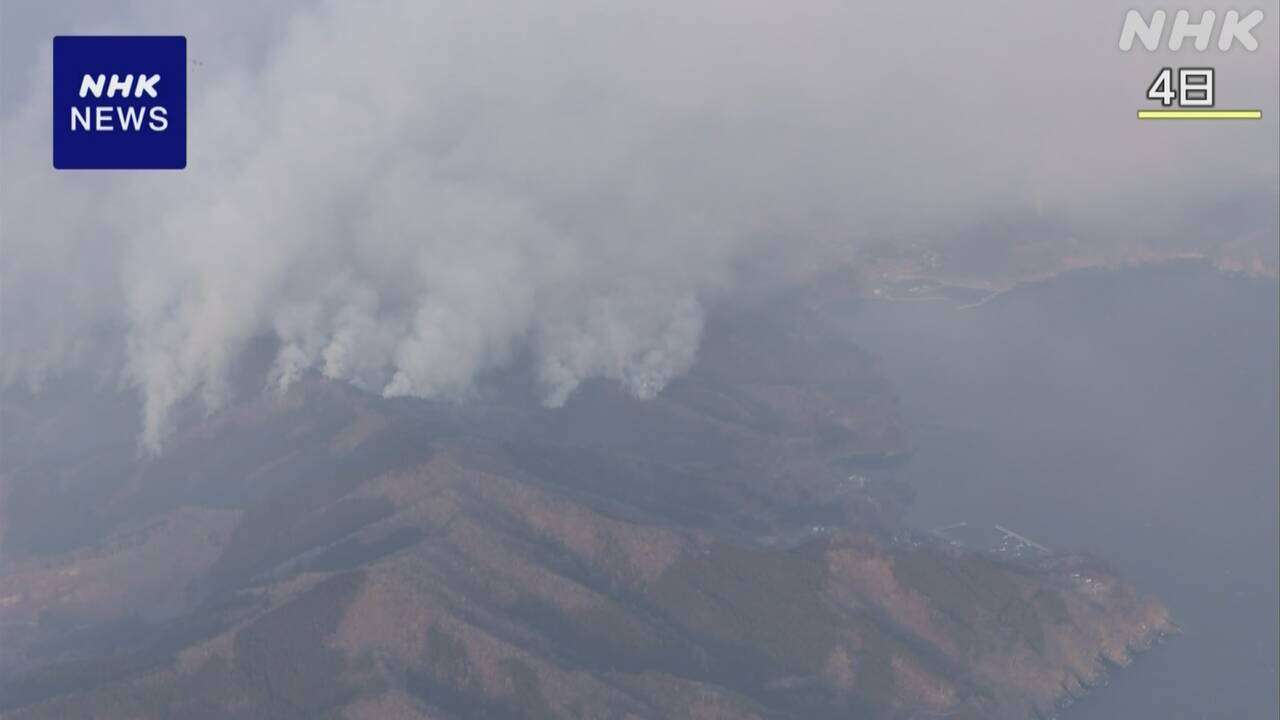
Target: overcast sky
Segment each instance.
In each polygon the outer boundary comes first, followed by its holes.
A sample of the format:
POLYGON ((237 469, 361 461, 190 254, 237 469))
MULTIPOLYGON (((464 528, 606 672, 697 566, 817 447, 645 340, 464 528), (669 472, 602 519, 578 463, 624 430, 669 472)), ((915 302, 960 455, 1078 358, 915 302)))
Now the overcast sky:
POLYGON ((216 408, 233 358, 256 336, 278 337, 277 379, 284 383, 309 367, 384 394, 465 398, 478 374, 529 352, 546 402, 557 405, 586 377, 616 378, 639 396, 651 395, 693 362, 707 304, 733 294, 742 266, 765 257, 790 278, 868 241, 946 240, 992 217, 1046 217, 1063 242, 1141 242, 1211 251, 1232 243, 1276 243, 1280 167, 1277 2, 1255 4, 1266 12, 1257 52, 1121 52, 1116 45, 1126 2, 899 2, 866 9, 849 2, 752 0, 468 2, 0 2, 0 378, 37 384, 68 368, 91 366, 137 388, 144 403, 145 445, 159 448, 173 403, 196 393, 216 408), (50 40, 54 34, 185 34, 191 63, 188 80, 188 168, 180 172, 57 172, 50 162, 50 40), (1158 126, 1133 119, 1155 71, 1163 65, 1212 65, 1218 69, 1218 106, 1263 108, 1263 122, 1158 126))

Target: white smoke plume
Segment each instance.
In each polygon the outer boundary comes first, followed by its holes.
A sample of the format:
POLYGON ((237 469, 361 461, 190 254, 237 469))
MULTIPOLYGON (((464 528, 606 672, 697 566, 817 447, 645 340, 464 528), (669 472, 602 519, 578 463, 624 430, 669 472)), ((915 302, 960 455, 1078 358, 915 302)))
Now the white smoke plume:
MULTIPOLYGON (((284 385, 309 368, 389 396, 465 397, 479 375, 530 351, 546 403, 560 405, 588 377, 614 378, 640 397, 650 397, 694 362, 707 298, 731 291, 737 264, 766 251, 798 265, 821 264, 831 249, 864 240, 935 235, 1007 208, 1034 208, 1096 234, 1165 233, 1190 198, 1218 203, 1277 183, 1275 120, 1233 129, 1202 128, 1191 145, 1187 128, 1138 128, 1131 119, 1157 61, 1116 51, 1121 5, 1085 9, 1067 2, 859 9, 846 3, 697 0, 675 3, 337 1, 262 8, 259 3, 132 3, 103 12, 101 3, 67 5, 57 12, 4 5, 3 171, 0 180, 0 367, 3 381, 38 384, 67 367, 98 367, 141 391, 146 448, 160 448, 174 404, 196 394, 212 409, 223 401, 230 364, 253 338, 272 333, 280 342, 274 377, 284 385), (175 33, 189 36, 188 169, 178 172, 56 172, 49 167, 49 36, 72 32, 175 33), (1172 172, 1192 162, 1199 179, 1172 172)), ((1260 35, 1268 62, 1238 55, 1220 62, 1221 73, 1258 89, 1253 105, 1276 105, 1274 6, 1260 35)))

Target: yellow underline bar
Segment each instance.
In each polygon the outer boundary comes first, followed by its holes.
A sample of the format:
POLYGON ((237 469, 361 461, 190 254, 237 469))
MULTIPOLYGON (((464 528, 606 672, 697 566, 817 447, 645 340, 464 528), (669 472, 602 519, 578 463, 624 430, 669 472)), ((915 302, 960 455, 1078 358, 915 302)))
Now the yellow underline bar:
POLYGON ((1147 120, 1257 120, 1262 118, 1261 110, 1192 110, 1180 109, 1178 110, 1138 110, 1137 115, 1138 119, 1147 120))

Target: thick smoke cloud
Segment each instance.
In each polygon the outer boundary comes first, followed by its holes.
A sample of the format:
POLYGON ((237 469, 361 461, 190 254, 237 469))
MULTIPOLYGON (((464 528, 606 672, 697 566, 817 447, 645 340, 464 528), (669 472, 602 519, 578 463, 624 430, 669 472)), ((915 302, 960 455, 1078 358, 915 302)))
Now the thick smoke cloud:
POLYGON ((838 2, 523 3, 415 2, 324 2, 261 10, 258 3, 135 4, 105 12, 99 4, 42 9, 4 3, 3 173, 0 177, 0 372, 5 383, 40 383, 68 368, 93 367, 139 390, 144 406, 144 445, 159 449, 174 405, 194 395, 216 409, 235 359, 257 336, 273 335, 280 343, 273 376, 283 386, 310 368, 389 396, 466 398, 478 376, 528 353, 546 403, 558 405, 587 377, 614 378, 639 397, 651 396, 693 363, 707 303, 733 295, 742 264, 767 256, 787 278, 840 259, 861 242, 946 236, 994 214, 1023 212, 1066 219, 1062 239, 1106 244, 1121 238, 1215 246, 1274 228, 1277 170, 1276 7, 1268 7, 1259 53, 1218 58, 1221 103, 1265 107, 1269 119, 1247 127, 1138 127, 1132 118, 1154 67, 1204 59, 1192 52, 1122 55, 1115 47, 1123 7, 1107 3, 917 3, 905 8, 861 8, 838 2), (183 172, 53 172, 49 160, 49 36, 88 32, 185 33, 189 44, 189 167, 183 172), (1205 232, 1221 208, 1235 209, 1230 233, 1205 232))

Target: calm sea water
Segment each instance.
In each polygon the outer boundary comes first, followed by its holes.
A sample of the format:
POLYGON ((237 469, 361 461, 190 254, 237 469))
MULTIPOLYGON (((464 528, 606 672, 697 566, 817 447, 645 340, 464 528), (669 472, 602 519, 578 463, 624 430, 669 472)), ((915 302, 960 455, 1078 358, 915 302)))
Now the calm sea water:
POLYGON ((924 528, 959 522, 1001 524, 1054 548, 1088 548, 1115 563, 1139 588, 1164 600, 1186 633, 1146 654, 1098 691, 1063 714, 1069 720, 1104 718, 1277 718, 1277 657, 1280 650, 1280 574, 1278 405, 1280 290, 1275 282, 1226 275, 1203 266, 1177 265, 1112 272, 1082 271, 1008 293, 968 311, 942 303, 875 303, 857 308, 849 320, 861 343, 880 355, 900 390, 905 415, 912 426, 917 453, 897 474, 918 490, 910 520, 924 528))

